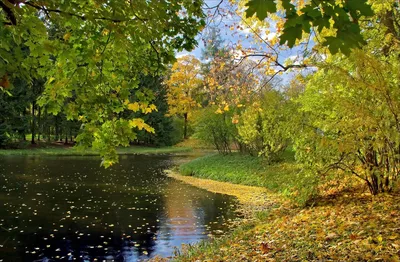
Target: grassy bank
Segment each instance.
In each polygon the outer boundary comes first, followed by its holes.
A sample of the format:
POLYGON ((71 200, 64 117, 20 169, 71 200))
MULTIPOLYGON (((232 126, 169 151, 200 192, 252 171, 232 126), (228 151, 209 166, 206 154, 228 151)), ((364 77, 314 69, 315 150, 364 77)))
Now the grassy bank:
MULTIPOLYGON (((274 204, 268 203, 267 209, 259 210, 254 209, 252 213, 253 219, 246 221, 229 235, 222 238, 202 242, 197 245, 184 247, 175 259, 177 261, 354 261, 400 261, 400 197, 400 193, 396 192, 388 195, 371 196, 364 186, 344 190, 338 189, 320 196, 314 203, 313 207, 299 207, 288 201, 278 201, 274 204)), ((180 171, 184 175, 223 181, 240 184, 261 186, 277 193, 272 195, 284 195, 306 185, 306 180, 302 179, 295 164, 289 156, 284 162, 268 166, 259 159, 235 154, 230 156, 211 155, 197 159, 181 166, 180 171)), ((190 183, 202 187, 200 182, 186 181, 190 183)))
MULTIPOLYGON (((34 147, 22 149, 0 149, 0 155, 52 155, 75 156, 73 155, 82 156, 94 156, 98 155, 96 152, 89 149, 84 151, 78 150, 74 147, 52 146, 47 147, 40 147, 36 148, 34 147)), ((156 148, 152 147, 130 146, 132 147, 121 148, 117 149, 118 154, 124 155, 137 154, 167 154, 188 152, 192 150, 190 148, 180 147, 166 147, 156 148)))
POLYGON ((271 191, 293 199, 300 203, 305 202, 309 194, 311 182, 299 173, 300 169, 294 160, 293 153, 289 151, 284 155, 284 161, 270 165, 265 162, 261 158, 244 155, 238 153, 224 156, 219 154, 208 155, 184 164, 179 167, 179 170, 182 175, 191 176, 219 181, 252 186, 264 187, 271 191))

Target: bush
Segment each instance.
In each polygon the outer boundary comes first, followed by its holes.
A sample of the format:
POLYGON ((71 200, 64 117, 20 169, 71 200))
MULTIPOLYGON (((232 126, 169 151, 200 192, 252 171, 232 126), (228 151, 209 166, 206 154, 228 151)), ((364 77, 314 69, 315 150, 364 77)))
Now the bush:
POLYGON ((246 146, 251 155, 262 155, 266 158, 268 162, 273 162, 279 159, 289 143, 289 125, 292 124, 289 119, 289 107, 286 105, 290 102, 284 99, 283 95, 276 91, 267 91, 258 102, 249 107, 241 116, 238 126, 238 132, 241 140, 246 146))
POLYGON ((197 112, 197 116, 198 115, 194 124, 195 133, 194 137, 213 145, 220 153, 225 154, 232 152, 232 146, 238 142, 237 138, 238 136, 236 126, 232 122, 233 112, 228 111, 221 113, 216 113, 217 107, 209 107, 197 112))

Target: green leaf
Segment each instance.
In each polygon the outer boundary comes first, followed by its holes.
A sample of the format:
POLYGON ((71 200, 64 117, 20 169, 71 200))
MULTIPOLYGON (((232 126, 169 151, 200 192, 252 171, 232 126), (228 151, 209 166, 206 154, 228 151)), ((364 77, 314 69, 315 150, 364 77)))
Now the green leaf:
MULTIPOLYGON (((319 9, 312 6, 310 5, 308 5, 301 9, 301 13, 302 12, 306 15, 314 20, 320 19, 322 16, 322 14, 320 10, 319 9)), ((328 24, 329 26, 329 23, 328 24)))
POLYGON ((347 50, 343 44, 343 42, 342 40, 335 37, 325 37, 326 40, 323 45, 328 47, 329 51, 333 54, 335 54, 339 52, 339 50, 342 50, 343 53, 347 52, 347 50), (343 49, 344 47, 344 51, 343 49))
POLYGON ((363 16, 373 16, 374 14, 374 13, 371 7, 367 2, 366 0, 360 0, 356 1, 348 1, 347 0, 346 5, 350 12, 359 12, 359 16, 356 17, 363 16))
POLYGON ((293 47, 296 41, 296 39, 301 39, 302 35, 302 25, 296 24, 298 25, 296 25, 292 27, 288 27, 284 29, 282 34, 280 38, 280 44, 282 44, 282 45, 286 43, 289 47, 293 47))
POLYGON ((294 5, 292 4, 290 0, 282 0, 282 5, 283 7, 286 11, 286 16, 291 16, 295 14, 296 14, 296 9, 294 5))
POLYGON ((248 7, 246 11, 246 16, 249 17, 253 16, 255 14, 258 19, 263 20, 268 16, 268 13, 273 13, 277 12, 277 10, 276 3, 272 0, 251 0, 245 5, 248 7))

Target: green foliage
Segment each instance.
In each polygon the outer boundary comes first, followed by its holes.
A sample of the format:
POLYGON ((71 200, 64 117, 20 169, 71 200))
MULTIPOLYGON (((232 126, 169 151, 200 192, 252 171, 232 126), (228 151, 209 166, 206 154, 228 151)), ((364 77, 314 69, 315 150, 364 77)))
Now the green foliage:
MULTIPOLYGON (((147 94, 152 99, 152 103, 158 109, 150 112, 146 111, 144 112, 140 111, 134 112, 126 110, 124 113, 124 117, 129 117, 126 115, 130 115, 130 117, 141 118, 155 130, 155 133, 149 133, 144 130, 138 131, 136 141, 139 143, 143 143, 156 146, 170 146, 175 144, 181 140, 175 138, 181 133, 174 124, 172 118, 167 116, 169 110, 166 95, 167 93, 166 86, 162 84, 162 78, 159 76, 154 76, 149 75, 145 76, 141 76, 138 89, 147 94)), ((140 102, 135 96, 135 92, 130 99, 131 101, 140 102)))
POLYGON ((197 117, 194 123, 194 128, 195 132, 194 136, 207 143, 211 144, 221 153, 225 154, 230 153, 233 145, 238 142, 237 138, 238 138, 236 126, 232 122, 233 112, 230 111, 221 113, 216 113, 217 107, 213 106, 210 106, 197 112, 197 117))
MULTIPOLYGON (((22 4, 7 1, 0 11, 0 23, 7 25, 0 28, 2 39, 0 46, 0 78, 9 79, 7 87, 11 87, 17 78, 22 78, 29 82, 33 79, 46 79, 44 91, 39 101, 39 106, 47 109, 48 113, 55 114, 65 112, 68 120, 77 120, 82 122, 82 130, 77 141, 84 147, 92 147, 98 149, 104 159, 104 164, 109 165, 117 160, 114 148, 121 145, 128 145, 130 140, 136 138, 136 130, 146 129, 153 130, 140 119, 118 119, 120 111, 133 107, 128 99, 132 91, 138 87, 140 75, 161 71, 165 65, 174 60, 174 52, 192 48, 196 42, 194 38, 204 23, 201 7, 202 1, 120 1, 116 0, 106 1, 61 1, 51 0, 49 1, 27 1, 22 4)), ((141 109, 145 110, 150 103, 145 94, 139 90, 134 94, 140 102, 141 109)))
POLYGON ((400 105, 398 85, 400 79, 398 58, 391 57, 383 61, 372 55, 359 51, 346 58, 335 56, 311 78, 304 93, 298 100, 302 105, 302 110, 308 114, 309 118, 298 135, 294 137, 296 146, 298 159, 311 169, 323 175, 332 170, 340 170, 357 176, 365 181, 373 194, 392 190, 395 182, 398 178, 398 170, 400 162, 400 138, 398 117, 400 105))
POLYGON ((8 129, 9 129, 6 123, 4 122, 0 122, 0 147, 4 146, 8 144, 10 138, 9 137, 8 129))
POLYGON ((289 101, 285 100, 282 94, 274 90, 269 90, 271 91, 264 92, 258 102, 247 108, 245 112, 242 113, 238 126, 239 139, 244 143, 252 155, 262 155, 270 162, 279 160, 280 154, 285 150, 288 145, 289 141, 290 126, 294 124, 290 120, 290 119, 293 112, 290 112, 289 101))
POLYGON ((251 0, 246 4, 247 8, 246 12, 248 17, 252 16, 255 14, 260 20, 264 20, 268 15, 268 13, 273 13, 277 12, 277 10, 276 3, 272 0, 251 0))
MULTIPOLYGON (((171 135, 170 133, 171 140, 171 144, 175 145, 176 144, 182 141, 184 136, 184 119, 177 117, 171 117, 172 123, 171 123, 173 131, 171 135)), ((190 125, 189 128, 189 134, 192 133, 191 130, 190 125)))
POLYGON ((29 129, 29 113, 26 112, 27 108, 30 104, 32 93, 25 81, 18 79, 15 83, 14 88, 7 93, 3 92, 0 92, 0 121, 1 125, 0 132, 1 140, 0 144, 4 146, 8 145, 14 139, 21 139, 25 133, 27 133, 29 129))
MULTIPOLYGON (((334 29, 337 35, 326 37, 323 44, 328 47, 332 55, 340 51, 348 56, 352 48, 360 48, 366 41, 362 38, 359 20, 363 17, 370 17, 374 14, 370 5, 367 0, 353 1, 317 0, 309 1, 303 6, 296 6, 289 0, 280 1, 284 11, 285 20, 286 19, 280 41, 281 45, 287 43, 288 47, 293 47, 297 40, 301 40, 303 33, 311 33, 311 26, 320 32, 324 29, 334 29)), ((278 13, 276 0, 251 0, 246 4, 247 8, 246 13, 248 17, 256 15, 258 19, 263 20, 267 17, 268 13, 278 13)))

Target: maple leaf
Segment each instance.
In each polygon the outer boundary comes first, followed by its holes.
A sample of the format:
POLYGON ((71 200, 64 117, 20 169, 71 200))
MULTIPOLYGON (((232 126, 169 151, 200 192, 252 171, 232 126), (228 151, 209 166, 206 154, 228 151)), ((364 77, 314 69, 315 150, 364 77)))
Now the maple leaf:
POLYGON ((289 47, 293 47, 295 45, 296 41, 296 39, 301 39, 302 35, 302 26, 300 25, 296 25, 292 27, 286 27, 283 32, 283 33, 280 38, 280 44, 285 44, 286 42, 289 47))
POLYGON ((255 14, 258 19, 263 20, 268 16, 268 13, 275 13, 277 10, 276 3, 272 0, 251 0, 245 5, 249 8, 246 11, 246 16, 249 17, 253 16, 255 14))
POLYGON ((136 112, 138 111, 140 107, 138 102, 136 102, 128 104, 128 109, 134 111, 132 112, 136 112))

